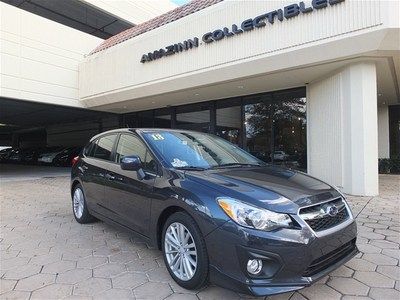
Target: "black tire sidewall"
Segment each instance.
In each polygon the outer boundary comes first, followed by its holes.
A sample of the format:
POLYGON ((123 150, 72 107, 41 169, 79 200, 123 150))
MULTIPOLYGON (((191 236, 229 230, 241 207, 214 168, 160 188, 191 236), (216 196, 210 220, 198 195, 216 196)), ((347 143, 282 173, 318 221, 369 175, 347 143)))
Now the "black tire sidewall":
POLYGON ((173 279, 181 286, 187 289, 198 289, 205 285, 208 281, 208 277, 209 261, 204 239, 200 230, 197 224, 193 218, 188 214, 184 212, 177 212, 169 217, 164 225, 162 233, 162 249, 164 261, 167 269, 173 279), (186 281, 181 280, 177 277, 175 275, 169 267, 165 253, 165 248, 164 243, 166 230, 171 224, 176 222, 183 224, 190 232, 194 240, 196 246, 197 254, 197 265, 196 270, 194 276, 190 280, 186 281))
POLYGON ((84 190, 81 184, 77 184, 74 188, 72 194, 72 209, 75 220, 79 223, 83 224, 88 223, 93 221, 93 217, 90 214, 87 207, 86 198, 84 190), (84 204, 83 212, 81 217, 79 219, 75 214, 74 205, 74 201, 73 199, 75 192, 78 188, 79 189, 82 191, 84 204))

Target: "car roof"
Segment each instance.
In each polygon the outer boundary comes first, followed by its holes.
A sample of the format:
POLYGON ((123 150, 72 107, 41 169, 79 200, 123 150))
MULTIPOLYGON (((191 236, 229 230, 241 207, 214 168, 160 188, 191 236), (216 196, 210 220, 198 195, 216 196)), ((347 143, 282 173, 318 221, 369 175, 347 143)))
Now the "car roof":
POLYGON ((115 129, 103 132, 96 135, 91 138, 90 141, 91 142, 96 139, 102 136, 107 135, 111 133, 130 133, 135 132, 139 133, 144 132, 163 131, 174 132, 191 132, 202 133, 200 132, 191 130, 179 129, 159 128, 121 128, 119 129, 115 129))

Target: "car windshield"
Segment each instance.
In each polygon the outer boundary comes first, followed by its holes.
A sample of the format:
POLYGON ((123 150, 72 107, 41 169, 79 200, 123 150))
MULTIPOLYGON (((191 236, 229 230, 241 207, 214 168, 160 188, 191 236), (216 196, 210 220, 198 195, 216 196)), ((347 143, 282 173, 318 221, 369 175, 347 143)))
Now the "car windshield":
POLYGON ((158 131, 143 132, 143 136, 153 149, 156 152, 161 156, 163 160, 171 166, 178 169, 205 169, 223 167, 229 167, 245 165, 263 165, 264 163, 243 150, 237 146, 230 143, 223 139, 213 135, 198 132, 158 131))

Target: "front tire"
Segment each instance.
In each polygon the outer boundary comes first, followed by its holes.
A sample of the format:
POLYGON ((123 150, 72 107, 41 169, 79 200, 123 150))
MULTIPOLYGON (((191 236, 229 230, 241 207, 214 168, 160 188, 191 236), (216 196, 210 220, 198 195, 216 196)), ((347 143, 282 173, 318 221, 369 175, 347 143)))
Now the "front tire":
POLYGON ((72 195, 72 208, 74 216, 77 222, 83 224, 89 223, 94 221, 95 219, 89 212, 87 207, 86 198, 85 198, 82 186, 78 183, 74 188, 72 195))
POLYGON ((193 218, 186 213, 182 212, 177 212, 170 216, 165 223, 162 234, 162 247, 164 259, 167 269, 173 279, 182 287, 188 289, 198 289, 207 284, 208 280, 209 261, 206 247, 204 239, 200 230, 193 218))

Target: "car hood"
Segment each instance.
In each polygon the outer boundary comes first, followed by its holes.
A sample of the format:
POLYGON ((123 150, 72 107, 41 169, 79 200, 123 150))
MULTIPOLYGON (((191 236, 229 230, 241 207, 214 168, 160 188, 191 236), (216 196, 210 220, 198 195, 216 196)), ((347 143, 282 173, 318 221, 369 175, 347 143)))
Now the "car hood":
POLYGON ((190 171, 186 172, 187 179, 195 181, 220 192, 222 196, 231 197, 247 203, 279 212, 292 213, 296 213, 300 207, 308 206, 341 196, 337 190, 325 183, 301 172, 274 166, 269 166, 265 167, 238 167, 203 171, 204 172, 190 171))

